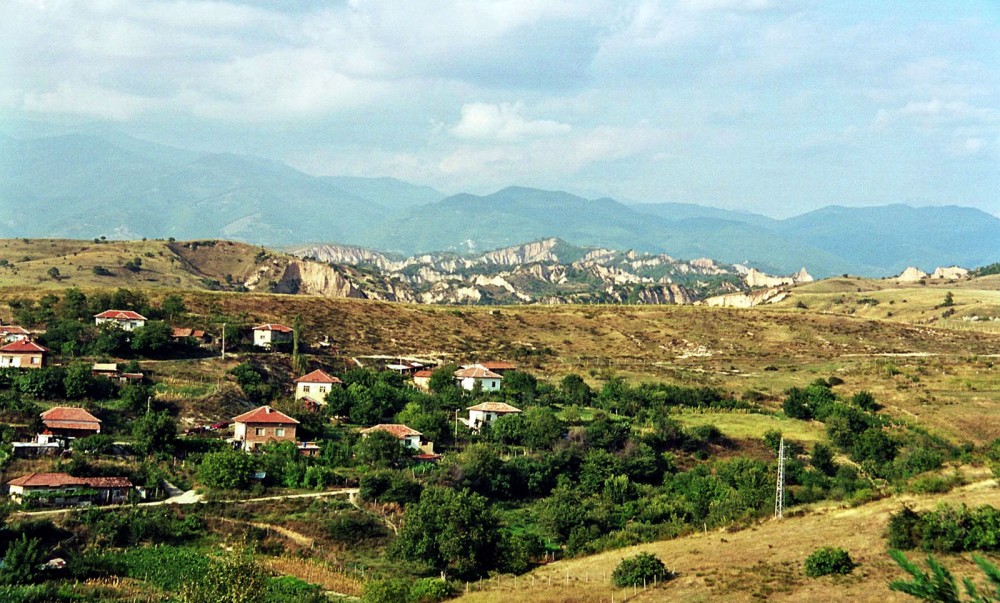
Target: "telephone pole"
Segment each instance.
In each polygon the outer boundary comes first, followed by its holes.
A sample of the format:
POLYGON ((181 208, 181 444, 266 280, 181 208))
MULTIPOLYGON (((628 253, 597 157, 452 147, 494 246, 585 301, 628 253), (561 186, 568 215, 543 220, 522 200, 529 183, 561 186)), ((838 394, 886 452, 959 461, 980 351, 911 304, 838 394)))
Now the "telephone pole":
POLYGON ((225 360, 225 339, 226 327, 226 323, 222 323, 222 343, 221 354, 222 360, 225 360))
POLYGON ((776 489, 775 508, 774 518, 778 519, 783 519, 784 493, 785 469, 785 453, 784 438, 781 438, 779 448, 778 457, 778 472, 776 489))

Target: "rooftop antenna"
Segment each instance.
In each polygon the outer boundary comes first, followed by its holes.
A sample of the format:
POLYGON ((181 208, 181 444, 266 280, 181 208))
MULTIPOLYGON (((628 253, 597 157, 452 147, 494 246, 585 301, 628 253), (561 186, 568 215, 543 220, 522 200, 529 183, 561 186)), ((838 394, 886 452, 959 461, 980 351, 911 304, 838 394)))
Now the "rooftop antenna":
POLYGON ((784 495, 785 467, 785 451, 784 438, 782 437, 780 441, 778 456, 778 471, 775 502, 775 510, 774 517, 777 519, 783 519, 784 495))

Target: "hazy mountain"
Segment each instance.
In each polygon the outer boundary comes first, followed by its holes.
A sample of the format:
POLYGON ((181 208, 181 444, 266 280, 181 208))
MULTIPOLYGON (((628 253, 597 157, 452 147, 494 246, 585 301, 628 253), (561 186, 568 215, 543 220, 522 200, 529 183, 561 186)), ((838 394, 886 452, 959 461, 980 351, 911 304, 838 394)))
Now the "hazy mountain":
POLYGON ((772 273, 788 274, 804 266, 817 276, 845 273, 888 276, 912 264, 930 270, 939 265, 958 264, 971 267, 1000 260, 1000 220, 983 212, 961 207, 914 208, 901 205, 866 208, 829 207, 782 221, 755 214, 681 203, 625 204, 606 198, 590 200, 563 192, 511 187, 486 196, 463 194, 446 197, 434 189, 389 178, 313 177, 279 162, 227 154, 203 154, 137 140, 118 133, 83 133, 24 140, 0 135, 0 237, 225 238, 260 244, 287 246, 327 242, 362 246, 407 254, 435 251, 467 252, 501 248, 556 236, 571 244, 669 255, 678 259, 710 258, 730 264, 749 263, 772 273))

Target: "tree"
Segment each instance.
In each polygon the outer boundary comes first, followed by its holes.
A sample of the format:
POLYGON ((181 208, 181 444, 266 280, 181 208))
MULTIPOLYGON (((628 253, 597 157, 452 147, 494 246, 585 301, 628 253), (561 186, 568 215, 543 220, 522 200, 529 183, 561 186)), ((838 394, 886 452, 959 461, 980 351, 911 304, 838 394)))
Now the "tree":
POLYGON ((161 312, 169 319, 173 319, 187 311, 183 297, 177 294, 172 294, 165 297, 161 303, 161 312))
POLYGON ((134 330, 132 334, 131 348, 136 352, 145 355, 155 354, 163 350, 170 344, 172 337, 172 329, 165 321, 148 321, 145 325, 134 330))
POLYGON ((444 575, 455 574, 461 577, 477 577, 496 566, 496 557, 502 537, 497 528, 499 519, 484 497, 468 492, 459 492, 445 487, 429 487, 423 491, 419 501, 407 507, 398 536, 390 548, 390 556, 411 562, 424 564, 444 575))
POLYGON ((832 449, 828 445, 821 443, 817 443, 812 450, 811 461, 812 466, 825 475, 832 477, 836 475, 838 467, 834 460, 832 449))
POLYGON ((952 292, 948 291, 945 296, 941 307, 950 307, 954 306, 954 298, 952 292))
POLYGON ((655 582, 664 582, 674 577, 673 573, 668 570, 660 559, 651 553, 641 553, 635 556, 623 559, 612 572, 612 581, 615 586, 621 587, 645 585, 651 585, 655 582))
POLYGON ((124 266, 126 269, 132 272, 137 272, 141 271, 142 263, 142 259, 139 257, 134 257, 133 259, 125 263, 124 266))
POLYGON ((46 552, 42 547, 41 540, 34 538, 28 538, 26 533, 22 533, 20 539, 14 540, 9 546, 3 561, 3 572, 0 572, 0 581, 5 584, 29 584, 37 581, 41 575, 39 567, 45 560, 46 552))
POLYGON ((564 403, 582 406, 590 406, 592 398, 592 393, 591 389, 579 375, 573 374, 568 374, 560 381, 560 393, 564 403))
POLYGON ((853 562, 848 552, 842 548, 830 547, 823 547, 813 552, 805 561, 805 571, 808 577, 818 577, 833 574, 845 575, 853 571, 857 564, 853 562))
POLYGON ((428 386, 432 392, 441 393, 449 389, 457 388, 455 381, 454 374, 459 367, 453 364, 446 364, 433 371, 431 376, 428 382, 428 386))
POLYGON ((147 413, 133 423, 132 433, 136 449, 140 452, 147 455, 155 453, 168 453, 172 451, 176 442, 177 431, 175 422, 166 411, 155 413, 147 413))
POLYGON ((58 281, 61 277, 60 270, 56 267, 52 267, 48 269, 47 274, 51 279, 58 281))
POLYGON ((384 468, 394 467, 402 465, 407 458, 411 456, 409 449, 403 446, 395 436, 385 431, 376 431, 366 435, 359 440, 355 447, 355 452, 359 462, 373 466, 384 468))
POLYGON ((206 485, 213 488, 228 489, 244 488, 248 485, 255 471, 253 458, 239 451, 233 450, 225 450, 217 452, 209 453, 204 456, 198 468, 198 478, 206 485))

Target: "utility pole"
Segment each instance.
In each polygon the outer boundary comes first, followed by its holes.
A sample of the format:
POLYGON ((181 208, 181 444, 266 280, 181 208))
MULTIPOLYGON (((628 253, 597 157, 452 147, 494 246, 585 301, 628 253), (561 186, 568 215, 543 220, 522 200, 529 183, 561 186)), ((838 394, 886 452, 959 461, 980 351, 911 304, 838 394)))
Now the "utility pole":
POLYGON ((456 409, 455 412, 454 436, 455 441, 457 442, 458 423, 458 419, 459 409, 456 409))
POLYGON ((226 327, 226 323, 223 323, 222 327, 222 347, 221 352, 222 360, 225 360, 225 339, 226 327))
POLYGON ((775 519, 783 519, 784 488, 785 474, 785 453, 784 438, 782 437, 780 441, 778 456, 778 472, 776 489, 775 508, 775 519))
POLYGON ((152 397, 150 394, 147 399, 147 409, 146 414, 149 414, 151 411, 151 403, 152 397))

